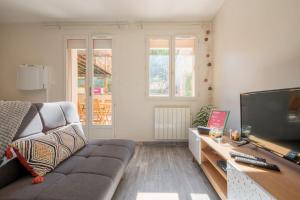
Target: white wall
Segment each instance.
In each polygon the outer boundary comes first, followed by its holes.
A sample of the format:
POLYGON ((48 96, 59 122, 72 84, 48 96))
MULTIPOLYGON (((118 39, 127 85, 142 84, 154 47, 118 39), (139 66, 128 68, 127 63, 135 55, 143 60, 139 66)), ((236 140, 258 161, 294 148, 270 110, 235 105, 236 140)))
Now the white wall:
POLYGON ((300 0, 225 0, 223 6, 215 18, 213 27, 214 31, 214 46, 215 60, 214 83, 214 103, 221 108, 231 110, 231 116, 228 127, 238 129, 240 129, 240 123, 239 94, 245 92, 273 89, 295 87, 300 87, 300 0))
POLYGON ((64 75, 63 72, 63 38, 58 34, 56 30, 43 30, 38 26, 31 25, 25 26, 15 25, 17 26, 1 26, 0 31, 0 70, 0 99, 5 99, 12 100, 16 99, 21 100, 27 100, 35 102, 40 102, 45 101, 45 92, 21 92, 16 89, 16 67, 21 64, 46 64, 51 67, 50 74, 52 85, 50 90, 51 100, 55 101, 60 100, 64 97, 64 92, 62 88, 64 75))
MULTIPOLYGON (((154 117, 153 112, 154 105, 190 105, 194 114, 201 106, 207 104, 209 98, 207 88, 209 84, 201 82, 199 85, 200 98, 190 101, 161 101, 148 99, 145 95, 146 76, 145 61, 145 37, 151 35, 162 35, 178 33, 178 34, 195 33, 202 37, 205 30, 198 25, 148 25, 141 29, 134 26, 117 28, 116 26, 110 27, 68 26, 64 26, 60 29, 54 27, 50 28, 44 27, 37 24, 31 25, 11 25, 1 26, 0 31, 0 99, 17 100, 27 100, 35 102, 40 102, 45 101, 45 94, 42 92, 21 92, 16 89, 16 67, 20 64, 24 63, 35 64, 44 64, 49 66, 50 79, 49 98, 50 101, 59 101, 65 99, 64 48, 64 43, 63 39, 65 35, 76 34, 112 34, 115 45, 113 51, 115 74, 113 74, 116 90, 114 93, 117 106, 116 121, 116 138, 127 138, 137 140, 153 140, 154 117)), ((199 80, 203 80, 205 76, 207 67, 202 64, 200 71, 200 76, 199 80)))

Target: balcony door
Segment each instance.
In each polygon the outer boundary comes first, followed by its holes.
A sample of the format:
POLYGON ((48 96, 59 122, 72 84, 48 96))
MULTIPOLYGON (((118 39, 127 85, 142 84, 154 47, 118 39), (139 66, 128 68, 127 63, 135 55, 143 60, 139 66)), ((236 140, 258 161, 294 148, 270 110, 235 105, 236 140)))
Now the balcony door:
POLYGON ((84 131, 87 132, 90 139, 99 138, 114 138, 114 130, 113 126, 114 120, 114 108, 112 90, 113 90, 112 55, 112 39, 108 37, 95 37, 83 36, 81 37, 70 37, 66 39, 66 76, 67 74, 66 92, 67 99, 73 102, 77 107, 81 123, 83 124, 84 131))

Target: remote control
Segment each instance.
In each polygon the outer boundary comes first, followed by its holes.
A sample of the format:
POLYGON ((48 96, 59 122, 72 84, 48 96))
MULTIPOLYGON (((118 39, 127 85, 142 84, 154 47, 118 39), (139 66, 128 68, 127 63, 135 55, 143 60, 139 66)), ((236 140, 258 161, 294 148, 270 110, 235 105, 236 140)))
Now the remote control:
POLYGON ((223 160, 217 160, 217 166, 221 168, 226 174, 227 172, 227 161, 223 160))
POLYGON ((250 142, 246 140, 242 140, 238 142, 236 142, 237 144, 237 146, 241 146, 245 145, 249 143, 250 142))
POLYGON ((280 170, 277 165, 272 164, 260 161, 258 161, 250 159, 239 157, 235 157, 235 161, 238 162, 243 163, 250 164, 255 166, 264 168, 277 171, 281 171, 280 170))
POLYGON ((234 152, 233 151, 229 152, 229 153, 232 158, 238 157, 242 157, 245 158, 259 161, 264 162, 266 162, 266 159, 250 155, 238 152, 234 152))

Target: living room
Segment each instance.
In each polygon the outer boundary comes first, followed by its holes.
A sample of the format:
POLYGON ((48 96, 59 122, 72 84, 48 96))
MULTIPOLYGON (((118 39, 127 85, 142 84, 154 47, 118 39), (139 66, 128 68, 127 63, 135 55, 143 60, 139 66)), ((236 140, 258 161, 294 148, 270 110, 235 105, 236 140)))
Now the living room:
MULTIPOLYGON (((113 1, 94 0, 89 2, 83 1, 35 1, 4 0, 0 2, 0 85, 1 131, 0 156, 5 158, 0 165, 0 191, 0 199, 150 199, 191 200, 208 199, 299 199, 300 184, 296 181, 299 177, 299 136, 294 135, 290 144, 296 144, 283 153, 276 142, 269 140, 263 144, 248 137, 247 144, 233 150, 263 158, 279 167, 280 172, 251 165, 239 164, 235 167, 254 183, 249 186, 239 187, 243 183, 229 182, 229 171, 225 174, 217 168, 222 177, 212 177, 203 164, 204 159, 201 148, 207 146, 229 163, 235 163, 228 152, 234 149, 221 148, 218 143, 212 143, 214 136, 199 133, 195 128, 199 125, 206 126, 213 111, 230 112, 222 127, 222 138, 227 138, 234 134, 242 141, 245 117, 242 104, 246 102, 243 97, 255 93, 255 99, 263 105, 264 101, 259 95, 261 91, 299 96, 300 79, 300 32, 299 15, 300 2, 296 0, 235 0, 139 1, 135 0, 113 1), (61 159, 45 171, 34 174, 36 162, 18 153, 16 145, 25 152, 19 140, 31 143, 38 137, 49 137, 48 131, 56 134, 58 128, 73 126, 77 126, 70 131, 84 140, 70 153, 68 158, 61 159), (18 119, 14 127, 5 128, 3 124, 11 124, 12 117, 5 117, 9 113, 15 113, 18 119), (199 111, 207 108, 205 123, 198 123, 199 111), (260 143, 259 150, 244 150, 260 143), (195 134, 196 142, 191 148, 191 135, 195 134), (6 146, 2 143, 8 135, 12 136, 6 146), (262 174, 271 178, 259 179, 262 174), (100 181, 96 177, 105 174, 100 181), (281 184, 274 184, 278 180, 283 180, 281 184), (8 159, 10 150, 13 158, 8 159), (32 177, 26 172, 25 168, 31 173, 32 177), (112 181, 104 179, 109 176, 112 181), (91 177, 83 176, 84 172, 91 177)), ((260 106, 256 114, 263 124, 271 124, 284 132, 290 131, 286 124, 281 125, 276 118, 262 120, 265 110, 260 106)), ((293 105, 294 112, 291 133, 299 132, 299 97, 293 105)), ((280 98, 274 96, 265 103, 271 106, 280 98)), ((251 135, 259 136, 254 131, 251 135)))

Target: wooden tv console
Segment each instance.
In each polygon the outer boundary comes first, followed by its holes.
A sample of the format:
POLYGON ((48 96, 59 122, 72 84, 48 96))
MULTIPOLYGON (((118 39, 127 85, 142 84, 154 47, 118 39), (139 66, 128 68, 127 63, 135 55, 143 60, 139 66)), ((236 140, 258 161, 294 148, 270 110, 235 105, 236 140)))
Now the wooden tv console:
POLYGON ((199 135, 197 129, 189 129, 189 148, 193 155, 193 159, 199 163, 203 171, 222 200, 228 199, 231 200, 255 200, 260 199, 264 200, 268 199, 289 200, 295 200, 300 199, 300 167, 271 153, 256 147, 254 145, 250 144, 240 147, 238 147, 225 136, 223 143, 216 143, 213 139, 206 135, 199 135), (270 170, 237 163, 230 157, 229 153, 231 150, 265 158, 269 162, 275 164, 280 168, 281 172, 278 172, 270 170), (223 172, 216 164, 217 160, 227 160, 227 173, 223 172))

